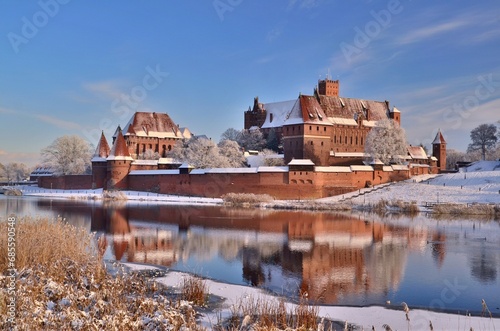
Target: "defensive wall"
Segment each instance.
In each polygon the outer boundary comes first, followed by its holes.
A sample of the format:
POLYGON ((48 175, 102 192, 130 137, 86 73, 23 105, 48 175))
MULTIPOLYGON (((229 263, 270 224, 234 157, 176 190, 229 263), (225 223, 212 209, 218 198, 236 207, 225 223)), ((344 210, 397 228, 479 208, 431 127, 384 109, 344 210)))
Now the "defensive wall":
MULTIPOLYGON (((191 169, 131 170, 121 183, 120 189, 190 196, 217 197, 230 192, 241 193, 268 194, 278 199, 311 199, 332 196, 354 191, 368 186, 403 180, 410 178, 410 171, 408 167, 396 165, 392 166, 353 166, 336 167, 296 166, 243 168, 191 169)), ((40 177, 39 186, 44 188, 63 189, 91 189, 95 180, 92 175, 83 175, 79 176, 40 177)))

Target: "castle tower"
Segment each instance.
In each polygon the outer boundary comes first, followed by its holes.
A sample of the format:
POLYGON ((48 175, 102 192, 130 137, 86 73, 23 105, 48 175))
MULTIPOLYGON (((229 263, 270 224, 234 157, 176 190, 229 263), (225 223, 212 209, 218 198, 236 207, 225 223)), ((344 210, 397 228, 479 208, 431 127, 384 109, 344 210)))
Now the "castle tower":
POLYGON ((103 132, 102 132, 101 136, 94 154, 91 160, 92 166, 92 189, 100 188, 104 187, 106 181, 107 169, 107 159, 110 153, 110 148, 106 139, 103 132))
POLYGON ((434 140, 432 143, 433 147, 433 156, 437 158, 438 160, 437 165, 439 170, 441 171, 445 171, 446 169, 446 142, 440 130, 439 129, 434 140))
POLYGON ((395 107, 393 107, 393 108, 389 113, 389 118, 393 120, 400 125, 401 125, 401 114, 399 110, 395 107))
POLYGON ((339 96, 339 80, 334 81, 327 78, 327 79, 318 81, 318 91, 319 95, 332 96, 339 96))
POLYGON ((107 160, 107 182, 104 189, 114 189, 123 190, 128 189, 128 175, 130 170, 130 166, 133 160, 129 153, 127 145, 124 138, 121 130, 118 130, 118 133, 116 137, 107 160))

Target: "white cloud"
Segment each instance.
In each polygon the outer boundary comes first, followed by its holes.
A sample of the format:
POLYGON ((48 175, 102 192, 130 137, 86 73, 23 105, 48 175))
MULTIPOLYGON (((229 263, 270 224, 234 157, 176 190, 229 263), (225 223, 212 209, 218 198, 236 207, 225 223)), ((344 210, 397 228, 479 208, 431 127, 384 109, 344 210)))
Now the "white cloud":
POLYGON ((100 97, 104 97, 104 98, 113 100, 119 98, 123 93, 120 87, 120 83, 116 81, 109 80, 107 81, 95 82, 91 83, 87 83, 83 84, 83 88, 88 91, 100 97))
POLYGON ((53 125, 59 128, 67 130, 79 130, 81 129, 81 125, 77 123, 69 121, 66 121, 61 119, 46 115, 34 115, 34 117, 42 121, 53 125))
POLYGON ((463 28, 464 27, 472 23, 468 20, 458 20, 454 21, 441 23, 431 26, 427 26, 410 32, 398 40, 400 45, 415 43, 431 38, 437 35, 463 28))

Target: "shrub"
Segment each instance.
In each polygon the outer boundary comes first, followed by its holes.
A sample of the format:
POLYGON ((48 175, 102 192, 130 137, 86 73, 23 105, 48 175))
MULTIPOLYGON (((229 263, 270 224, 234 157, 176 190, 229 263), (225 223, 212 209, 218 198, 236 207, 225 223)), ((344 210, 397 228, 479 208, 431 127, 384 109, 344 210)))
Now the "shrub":
POLYGON ((263 194, 241 193, 227 193, 221 197, 225 204, 236 205, 236 206, 245 205, 255 205, 274 201, 273 197, 267 194, 263 194))

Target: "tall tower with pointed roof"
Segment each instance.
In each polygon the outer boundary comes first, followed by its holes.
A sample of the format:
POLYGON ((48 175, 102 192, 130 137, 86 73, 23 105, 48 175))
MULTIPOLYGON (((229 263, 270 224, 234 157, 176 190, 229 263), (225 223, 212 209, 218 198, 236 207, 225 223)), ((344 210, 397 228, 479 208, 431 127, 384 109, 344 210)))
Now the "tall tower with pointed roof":
POLYGON ((121 130, 119 129, 113 145, 107 158, 107 182, 104 189, 128 189, 128 175, 133 158, 131 157, 125 140, 121 130))
POLYGON ((446 142, 440 130, 439 129, 434 140, 432 143, 433 147, 433 156, 437 158, 438 160, 437 165, 439 170, 441 171, 445 171, 446 169, 446 142))
POLYGON ((104 187, 106 181, 107 171, 107 159, 110 153, 110 148, 106 139, 103 132, 102 132, 101 136, 91 162, 92 164, 92 189, 100 188, 104 187))

